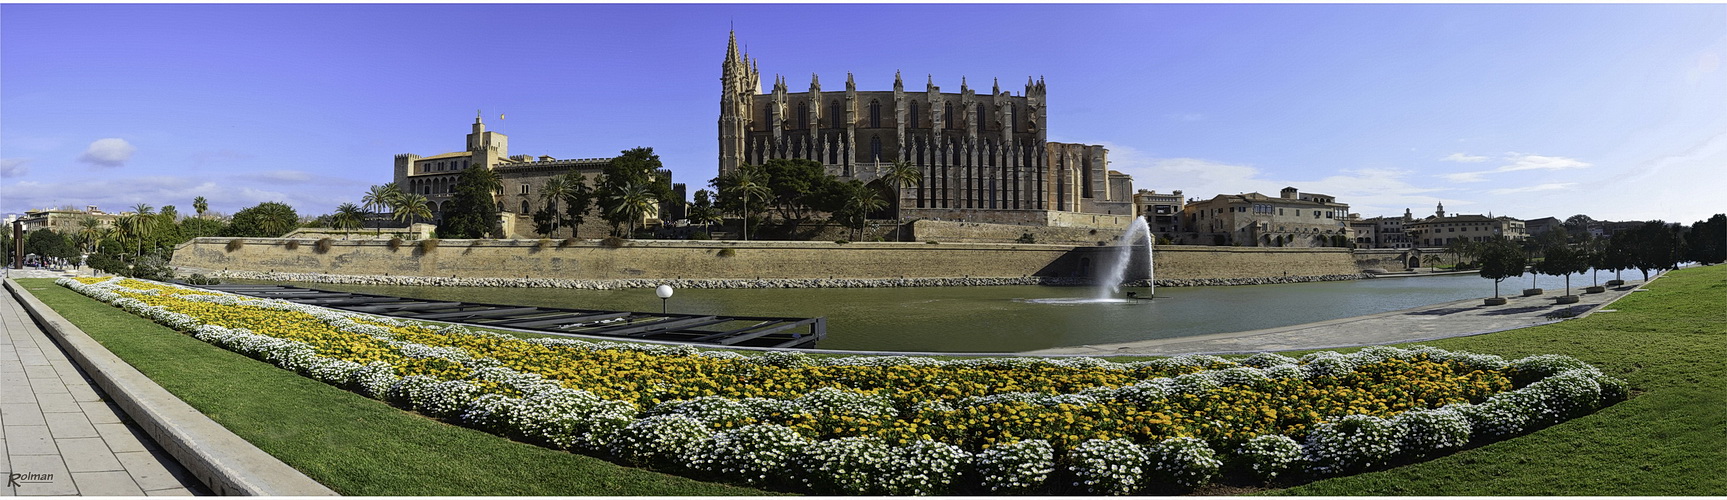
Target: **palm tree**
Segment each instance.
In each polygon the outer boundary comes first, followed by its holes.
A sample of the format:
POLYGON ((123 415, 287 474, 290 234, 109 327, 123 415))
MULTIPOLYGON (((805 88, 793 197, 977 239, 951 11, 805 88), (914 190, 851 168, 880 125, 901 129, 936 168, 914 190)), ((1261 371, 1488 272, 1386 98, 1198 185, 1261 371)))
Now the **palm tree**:
POLYGON ((571 190, 564 176, 556 176, 547 180, 541 189, 540 197, 545 206, 544 210, 553 216, 551 229, 555 231, 557 224, 558 203, 571 194, 571 190))
POLYGON ((632 183, 622 186, 617 196, 618 204, 613 207, 613 213, 609 215, 627 222, 627 231, 626 236, 633 237, 636 224, 648 214, 655 210, 658 199, 649 187, 632 183))
POLYGON ((894 162, 886 169, 881 172, 878 180, 891 189, 895 220, 895 241, 901 241, 901 226, 903 221, 901 214, 901 189, 906 186, 916 186, 921 184, 922 180, 921 171, 907 161, 902 160, 894 162))
POLYGON ((352 203, 344 203, 336 207, 332 220, 332 224, 336 229, 345 230, 349 230, 357 228, 361 226, 366 214, 365 210, 359 206, 352 203))
POLYGON ((878 210, 887 206, 887 201, 881 198, 879 191, 859 182, 851 182, 845 193, 846 198, 841 211, 846 222, 857 234, 854 240, 862 240, 862 230, 870 212, 878 210))
POLYGON ((206 198, 202 196, 196 196, 193 201, 193 206, 199 218, 203 217, 208 208, 208 204, 206 198))
MULTIPOLYGON (((376 214, 382 209, 388 209, 392 212, 400 204, 399 200, 402 194, 394 182, 371 186, 367 193, 362 197, 361 201, 365 209, 376 214)), ((381 232, 381 223, 377 229, 376 233, 381 232)))
POLYGON ((93 217, 86 216, 79 219, 77 223, 78 227, 77 233, 84 247, 86 253, 98 253, 101 241, 104 234, 104 229, 100 220, 93 217))
POLYGON ((134 214, 130 217, 125 217, 125 232, 129 232, 133 238, 137 240, 138 254, 141 258, 145 239, 152 233, 156 223, 152 207, 144 203, 138 203, 133 208, 134 214))
POLYGON ((765 182, 745 169, 740 168, 721 178, 722 189, 734 195, 741 195, 743 202, 741 206, 743 218, 742 225, 743 240, 747 241, 749 236, 748 229, 751 214, 750 210, 749 201, 752 194, 760 198, 769 196, 771 192, 765 182))
POLYGON ((710 191, 703 189, 695 193, 695 202, 690 206, 689 217, 691 222, 703 224, 704 232, 711 234, 711 224, 717 222, 723 223, 723 219, 713 203, 710 191))
POLYGON ((398 200, 398 205, 394 211, 395 220, 413 223, 422 217, 430 219, 432 215, 428 200, 422 195, 415 193, 408 193, 401 196, 398 200))

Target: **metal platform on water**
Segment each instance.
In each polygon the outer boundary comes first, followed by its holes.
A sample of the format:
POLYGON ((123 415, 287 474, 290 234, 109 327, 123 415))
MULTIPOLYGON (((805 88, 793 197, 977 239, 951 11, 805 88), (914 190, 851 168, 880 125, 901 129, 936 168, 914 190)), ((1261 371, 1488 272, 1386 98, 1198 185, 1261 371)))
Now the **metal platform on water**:
POLYGON ((426 320, 575 337, 606 337, 624 340, 649 340, 727 346, 778 348, 813 348, 825 334, 825 317, 805 318, 699 315, 576 309, 431 300, 323 290, 281 285, 191 285, 196 287, 254 297, 286 300, 297 303, 406 319, 426 320))

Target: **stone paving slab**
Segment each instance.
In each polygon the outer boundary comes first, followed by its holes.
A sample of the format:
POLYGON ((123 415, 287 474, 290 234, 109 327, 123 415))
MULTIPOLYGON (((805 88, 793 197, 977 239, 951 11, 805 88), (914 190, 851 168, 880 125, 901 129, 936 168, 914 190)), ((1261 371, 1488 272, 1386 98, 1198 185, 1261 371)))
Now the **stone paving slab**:
POLYGON ((65 495, 102 496, 141 496, 154 491, 181 495, 210 494, 206 488, 169 456, 155 457, 150 450, 160 449, 146 433, 129 424, 118 407, 104 400, 104 395, 22 308, 10 293, 0 293, 0 345, 7 346, 0 354, 0 430, 0 474, 24 474, 16 487, 0 482, 0 496, 65 495), (141 457, 122 458, 127 452, 141 457))
POLYGON ((1397 311, 1268 329, 1120 343, 1044 349, 1025 353, 1035 355, 1086 355, 1090 356, 1137 355, 1225 354, 1337 348, 1413 342, 1488 333, 1555 322, 1543 315, 1563 311, 1586 314, 1634 291, 1643 283, 1628 280, 1626 286, 1611 288, 1605 293, 1583 295, 1581 286, 1573 289, 1580 299, 1579 304, 1555 304, 1556 294, 1508 298, 1508 304, 1500 306, 1483 306, 1483 299, 1477 298, 1397 311))

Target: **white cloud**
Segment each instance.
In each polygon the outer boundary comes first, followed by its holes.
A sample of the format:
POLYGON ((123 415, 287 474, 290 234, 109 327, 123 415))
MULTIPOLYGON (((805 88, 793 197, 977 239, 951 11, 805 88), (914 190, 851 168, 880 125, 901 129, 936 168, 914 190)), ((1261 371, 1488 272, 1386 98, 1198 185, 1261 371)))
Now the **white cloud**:
POLYGON ((121 167, 136 152, 136 148, 123 139, 117 138, 104 138, 91 143, 83 154, 79 157, 79 161, 103 167, 121 167))
POLYGON ((1575 188, 1578 184, 1576 183, 1548 183, 1539 185, 1514 188, 1506 188, 1490 190, 1489 194, 1499 195, 1545 191, 1562 190, 1567 190, 1575 188))
MULTIPOLYGON (((1572 158, 1517 153, 1513 152, 1503 156, 1506 164, 1491 170, 1474 171, 1443 174, 1439 176, 1453 182, 1465 183, 1486 181, 1486 175, 1509 172, 1535 170, 1558 170, 1586 168, 1594 165, 1572 158)), ((1453 161, 1475 161, 1462 158, 1482 158, 1484 157, 1466 156, 1456 153, 1443 159, 1453 161)))
POLYGON ((1414 172, 1394 169, 1366 169, 1340 170, 1336 174, 1316 179, 1284 179, 1268 178, 1259 168, 1194 158, 1154 158, 1130 147, 1105 143, 1110 152, 1111 169, 1132 175, 1136 189, 1153 189, 1165 193, 1181 189, 1185 198, 1207 200, 1221 194, 1255 192, 1277 197, 1282 187, 1293 186, 1302 191, 1328 194, 1351 206, 1350 211, 1369 217, 1380 215, 1400 215, 1404 209, 1431 206, 1442 200, 1433 194, 1448 190, 1443 188, 1426 188, 1412 185, 1407 180, 1414 172))
POLYGON ((357 200, 361 187, 339 188, 320 186, 315 188, 281 189, 268 183, 255 183, 237 179, 219 180, 178 176, 123 177, 90 177, 60 182, 39 182, 23 181, 5 185, 4 207, 0 211, 20 211, 47 206, 72 205, 94 205, 115 210, 145 202, 154 206, 171 205, 189 207, 193 198, 204 195, 215 211, 229 213, 267 201, 285 202, 305 216, 328 212, 339 203, 357 200))
POLYGON ((293 170, 272 170, 242 175, 241 178, 258 181, 277 183, 303 183, 313 180, 313 175, 305 171, 293 170))
POLYGON ((1474 163, 1483 162, 1489 159, 1487 156, 1469 155, 1462 153, 1454 153, 1440 160, 1447 161, 1469 163, 1474 163))
POLYGON ((0 178, 8 178, 17 177, 25 175, 28 171, 27 164, 32 160, 29 158, 6 158, 0 160, 0 178))

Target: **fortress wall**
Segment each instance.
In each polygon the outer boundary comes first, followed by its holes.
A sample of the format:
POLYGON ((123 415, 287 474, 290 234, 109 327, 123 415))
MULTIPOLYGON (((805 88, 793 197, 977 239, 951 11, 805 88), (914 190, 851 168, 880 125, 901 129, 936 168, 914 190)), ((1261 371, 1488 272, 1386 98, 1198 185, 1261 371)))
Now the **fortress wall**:
MULTIPOLYGON (((842 278, 1079 276, 1082 269, 1098 269, 1114 262, 1115 248, 1031 244, 766 242, 712 241, 631 241, 623 248, 611 248, 592 240, 560 248, 555 240, 542 248, 537 240, 442 240, 428 252, 410 241, 393 250, 382 241, 332 241, 328 252, 317 252, 315 240, 302 239, 296 248, 288 250, 285 239, 246 238, 236 251, 226 250, 231 238, 197 238, 176 249, 173 265, 195 269, 306 272, 351 275, 455 276, 461 278, 552 278, 575 279, 693 278, 842 278)), ((1188 246, 1164 246, 1157 249, 1157 279, 1221 279, 1355 274, 1359 271, 1348 249, 1247 248, 1188 246)), ((1144 250, 1135 252, 1136 261, 1143 262, 1144 250)))

